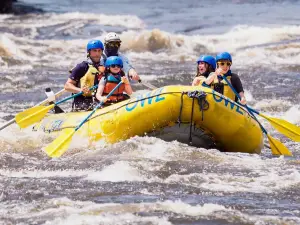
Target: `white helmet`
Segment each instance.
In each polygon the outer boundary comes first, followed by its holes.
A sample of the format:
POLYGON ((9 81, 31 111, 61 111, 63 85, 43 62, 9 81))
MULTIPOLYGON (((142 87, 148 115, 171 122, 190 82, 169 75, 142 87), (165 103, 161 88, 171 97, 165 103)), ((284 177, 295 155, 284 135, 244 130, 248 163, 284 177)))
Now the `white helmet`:
POLYGON ((105 36, 104 40, 105 44, 109 42, 116 41, 121 42, 121 40, 118 34, 114 32, 110 32, 105 36))

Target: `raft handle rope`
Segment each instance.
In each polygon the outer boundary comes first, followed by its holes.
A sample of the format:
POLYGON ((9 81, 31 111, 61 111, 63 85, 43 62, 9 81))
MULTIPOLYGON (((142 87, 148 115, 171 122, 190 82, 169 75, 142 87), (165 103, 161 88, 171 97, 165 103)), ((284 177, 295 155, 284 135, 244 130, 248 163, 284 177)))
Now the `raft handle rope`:
MULTIPOLYGON (((145 97, 140 99, 137 99, 133 101, 128 102, 110 110, 93 116, 87 120, 87 122, 93 119, 106 114, 110 113, 119 109, 125 107, 130 104, 138 102, 142 100, 147 100, 147 99, 159 96, 170 94, 183 94, 183 92, 176 91, 172 91, 170 92, 166 92, 157 94, 150 96, 145 97)), ((55 129, 48 130, 50 131, 48 132, 60 131, 67 128, 73 128, 76 126, 64 126, 66 127, 62 127, 55 129)), ((202 106, 202 109, 206 110, 209 108, 209 104, 205 98, 204 104, 199 105, 202 106)), ((213 93, 208 93, 201 91, 206 97, 207 94, 211 94, 213 93)), ((181 120, 180 122, 181 115, 180 115, 177 122, 180 124, 181 120)), ((182 98, 181 104, 181 108, 182 108, 183 100, 182 98)), ((184 93, 187 94, 187 92, 184 93)), ((201 108, 200 109, 201 111, 201 108)), ((182 109, 181 110, 182 112, 182 109)))
POLYGON ((179 116, 177 121, 180 127, 181 122, 181 118, 183 105, 183 97, 185 94, 189 97, 194 99, 195 97, 198 101, 199 107, 202 112, 202 121, 204 120, 204 116, 203 112, 209 109, 209 104, 207 100, 206 99, 207 94, 205 92, 201 91, 193 91, 191 92, 181 92, 181 98, 180 111, 179 116))
MULTIPOLYGON (((199 108, 202 113, 202 122, 204 119, 204 111, 208 110, 209 108, 209 104, 207 100, 206 99, 206 93, 202 91, 194 91, 190 92, 182 92, 181 95, 180 114, 179 112, 178 122, 180 128, 181 120, 181 119, 183 104, 183 96, 186 94, 188 97, 193 99, 192 104, 191 116, 190 123, 189 142, 191 145, 192 141, 192 130, 193 122, 194 106, 194 102, 196 98, 198 100, 199 108)), ((195 123, 194 125, 194 131, 195 129, 195 123)))
POLYGON ((189 139, 189 143, 192 144, 192 128, 194 124, 194 132, 195 130, 195 123, 193 123, 194 106, 195 97, 194 99, 193 97, 192 104, 192 108, 190 122, 190 126, 189 139))
POLYGON ((191 98, 195 99, 196 98, 198 100, 199 108, 202 113, 202 122, 204 118, 204 116, 203 112, 209 109, 209 104, 207 100, 206 99, 207 94, 205 92, 201 91, 200 92, 198 91, 194 91, 192 92, 188 92, 188 96, 191 98))

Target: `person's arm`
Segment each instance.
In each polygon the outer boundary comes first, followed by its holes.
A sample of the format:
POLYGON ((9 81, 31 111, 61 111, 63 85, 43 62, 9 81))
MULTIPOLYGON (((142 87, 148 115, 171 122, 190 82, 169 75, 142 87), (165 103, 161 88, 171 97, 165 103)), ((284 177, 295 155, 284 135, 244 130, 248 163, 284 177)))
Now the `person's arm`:
POLYGON ((198 76, 200 77, 195 77, 192 83, 192 87, 193 86, 203 85, 201 84, 207 79, 203 76, 198 76))
POLYGON ((96 99, 97 99, 102 102, 106 102, 107 100, 108 99, 104 96, 102 96, 104 90, 105 84, 105 79, 103 76, 99 82, 97 91, 96 95, 96 99))
POLYGON ((87 70, 88 69, 86 64, 82 63, 79 64, 77 64, 77 66, 73 69, 72 70, 70 75, 67 81, 64 86, 65 90, 67 91, 75 94, 80 92, 82 91, 86 94, 90 93, 89 88, 85 87, 80 87, 82 88, 77 87, 76 85, 85 74, 87 70))
POLYGON ((134 68, 130 63, 127 57, 124 55, 120 53, 118 53, 118 55, 122 60, 123 64, 123 68, 122 69, 127 77, 129 76, 129 71, 130 69, 134 69, 134 68))
POLYGON ((136 81, 140 80, 140 78, 138 74, 134 68, 130 63, 127 57, 124 55, 120 53, 117 55, 122 59, 123 63, 123 69, 122 69, 124 72, 128 80, 129 80, 129 78, 133 80, 137 80, 136 81))
POLYGON ((76 81, 73 80, 69 78, 68 79, 64 86, 65 90, 67 91, 75 94, 80 92, 82 91, 81 88, 74 86, 76 85, 76 81))
POLYGON ((131 95, 133 92, 132 88, 130 84, 130 83, 126 84, 125 85, 125 92, 129 95, 131 95))
POLYGON ((131 68, 128 73, 129 75, 128 74, 129 78, 131 78, 132 80, 139 81, 140 79, 140 78, 138 74, 135 69, 131 68))
POLYGON ((247 103, 244 93, 244 91, 242 83, 238 75, 234 74, 233 74, 231 78, 231 81, 232 85, 236 91, 240 96, 241 98, 240 102, 243 104, 246 104, 247 103))
POLYGON ((211 72, 208 77, 203 83, 207 85, 210 85, 218 75, 223 75, 223 70, 220 68, 218 68, 215 72, 211 72))
POLYGON ((203 81, 203 84, 210 85, 214 80, 217 75, 217 73, 215 72, 211 72, 207 78, 205 78, 207 79, 203 81))
POLYGON ((127 78, 125 76, 121 78, 125 86, 125 92, 129 95, 131 95, 133 92, 130 84, 127 78))
POLYGON ((244 92, 240 92, 239 94, 241 98, 240 102, 242 103, 240 104, 245 104, 243 105, 247 104, 247 101, 245 97, 244 92))

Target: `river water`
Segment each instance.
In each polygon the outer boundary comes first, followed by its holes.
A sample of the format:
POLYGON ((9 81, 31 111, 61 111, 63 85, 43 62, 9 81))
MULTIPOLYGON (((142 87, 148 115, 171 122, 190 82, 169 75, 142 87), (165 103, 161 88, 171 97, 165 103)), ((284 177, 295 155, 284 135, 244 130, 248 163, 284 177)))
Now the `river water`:
MULTIPOLYGON (((176 141, 169 143, 154 137, 135 137, 110 146, 98 142, 93 149, 88 149, 81 142, 74 140, 70 150, 60 159, 50 159, 41 151, 54 137, 41 133, 32 133, 30 129, 20 130, 15 124, 0 132, 0 224, 83 224, 245 224, 300 224, 300 145, 279 134, 266 121, 260 120, 269 132, 287 146, 294 154, 293 158, 273 157, 268 149, 264 149, 260 156, 240 153, 223 153, 216 150, 190 147, 176 141)), ((228 0, 189 0, 185 1, 169 0, 150 1, 122 0, 99 1, 93 0, 27 0, 26 3, 42 9, 43 13, 32 13, 24 15, 0 15, 0 74, 1 78, 0 113, 0 123, 3 124, 17 113, 45 99, 44 88, 50 87, 55 91, 61 90, 68 75, 68 70, 85 57, 85 46, 88 40, 98 38, 102 40, 107 32, 114 31, 120 34, 122 41, 121 50, 128 56, 143 80, 156 86, 190 84, 194 75, 196 66, 195 61, 200 54, 215 54, 221 51, 229 51, 233 56, 232 71, 237 72, 242 79, 250 106, 264 113, 300 125, 300 28, 300 1, 228 0)), ((142 85, 135 85, 134 89, 140 91, 146 90, 142 85)), ((66 103, 62 107, 69 108, 71 103, 66 103)))

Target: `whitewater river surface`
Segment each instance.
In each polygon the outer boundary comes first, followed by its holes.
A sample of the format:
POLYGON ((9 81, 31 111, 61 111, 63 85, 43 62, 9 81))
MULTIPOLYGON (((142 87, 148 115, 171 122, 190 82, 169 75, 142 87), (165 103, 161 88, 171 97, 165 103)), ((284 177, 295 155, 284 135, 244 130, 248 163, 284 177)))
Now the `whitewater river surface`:
MULTIPOLYGON (((41 149, 54 140, 51 135, 33 132, 29 129, 21 130, 14 124, 0 131, 0 224, 43 224, 48 225, 121 224, 164 224, 207 225, 220 224, 255 225, 272 224, 300 224, 300 144, 292 141, 275 131, 268 122, 260 120, 273 137, 277 138, 293 152, 293 158, 273 157, 266 147, 260 156, 240 153, 223 153, 216 150, 191 147, 176 141, 169 143, 155 137, 136 137, 111 145, 97 144, 90 150, 80 141, 74 139, 70 149, 62 158, 49 159, 41 149)), ((55 91, 61 90, 68 76, 68 70, 85 57, 85 47, 88 40, 96 38, 103 40, 106 33, 113 31, 120 33, 122 41, 121 51, 127 55, 144 81, 160 87, 166 85, 190 85, 197 65, 195 61, 200 54, 215 54, 222 51, 229 51, 233 56, 232 71, 240 74, 250 106, 266 114, 300 125, 300 1, 250 0, 185 0, 138 1, 134 0, 63 0, 26 0, 26 3, 42 9, 43 13, 31 13, 24 15, 0 15, 0 125, 5 123, 17 113, 45 99, 44 88, 50 87, 55 91)), ((147 89, 141 85, 133 85, 134 90, 143 91, 147 89)), ((62 107, 67 110, 71 105, 67 102, 62 107)))

